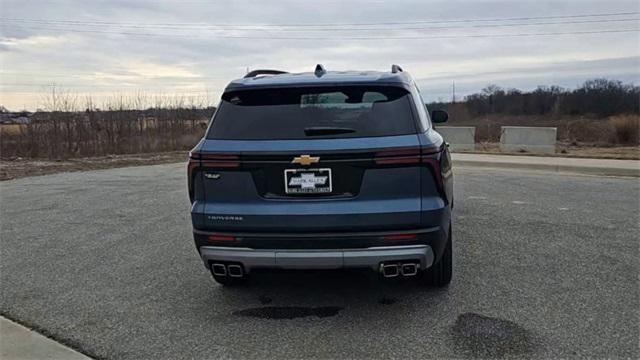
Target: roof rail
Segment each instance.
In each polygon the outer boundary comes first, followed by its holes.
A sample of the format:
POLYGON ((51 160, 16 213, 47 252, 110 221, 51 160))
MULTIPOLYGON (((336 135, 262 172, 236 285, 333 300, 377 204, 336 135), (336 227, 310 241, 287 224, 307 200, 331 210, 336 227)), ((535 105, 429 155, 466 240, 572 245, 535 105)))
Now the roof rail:
POLYGON ((322 64, 317 64, 315 69, 314 74, 318 77, 320 77, 326 74, 326 70, 322 64))
POLYGON ((393 64, 391 67, 391 72, 394 73, 403 72, 403 70, 399 65, 393 64))
POLYGON ((254 70, 248 73, 243 77, 246 78, 250 78, 255 77, 261 75, 273 75, 284 74, 288 72, 278 70, 266 69, 257 69, 259 70, 254 70))

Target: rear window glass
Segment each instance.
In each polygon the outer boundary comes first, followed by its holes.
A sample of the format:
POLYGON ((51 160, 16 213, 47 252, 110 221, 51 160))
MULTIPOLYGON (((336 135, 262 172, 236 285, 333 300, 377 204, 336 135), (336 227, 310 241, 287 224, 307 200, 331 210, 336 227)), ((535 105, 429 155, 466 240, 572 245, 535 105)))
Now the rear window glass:
POLYGON ((341 87, 327 87, 250 90, 225 93, 206 138, 213 139, 235 139, 239 140, 270 139, 300 139, 362 137, 400 135, 417 133, 411 109, 410 95, 405 89, 393 87, 343 86, 341 87))

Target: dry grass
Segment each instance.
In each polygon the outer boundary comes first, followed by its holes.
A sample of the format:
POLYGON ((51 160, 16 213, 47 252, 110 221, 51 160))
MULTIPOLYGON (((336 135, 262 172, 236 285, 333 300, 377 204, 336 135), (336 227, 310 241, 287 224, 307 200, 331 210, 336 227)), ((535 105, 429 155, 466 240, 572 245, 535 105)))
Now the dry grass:
POLYGON ((609 122, 613 127, 617 142, 621 144, 629 144, 638 145, 640 142, 640 115, 620 115, 609 118, 609 122))
POLYGON ((17 135, 21 133, 25 127, 27 125, 21 124, 4 124, 0 125, 0 136, 4 135, 6 136, 17 135))
POLYGON ((102 156, 116 154, 156 153, 165 151, 188 150, 200 140, 206 127, 208 116, 198 109, 156 109, 143 112, 130 110, 38 113, 34 115, 31 122, 2 133, 0 137, 0 158, 5 159, 22 158, 45 159, 65 159, 102 156))
POLYGON ((537 116, 530 115, 526 116, 492 115, 473 118, 465 118, 463 113, 459 119, 453 113, 447 126, 476 126, 476 143, 484 142, 495 143, 500 141, 501 126, 557 127, 558 141, 580 146, 597 146, 601 147, 634 145, 638 145, 638 133, 640 125, 640 116, 636 114, 626 115, 620 115, 608 118, 604 118, 580 116, 566 116, 556 117, 543 115, 537 116))

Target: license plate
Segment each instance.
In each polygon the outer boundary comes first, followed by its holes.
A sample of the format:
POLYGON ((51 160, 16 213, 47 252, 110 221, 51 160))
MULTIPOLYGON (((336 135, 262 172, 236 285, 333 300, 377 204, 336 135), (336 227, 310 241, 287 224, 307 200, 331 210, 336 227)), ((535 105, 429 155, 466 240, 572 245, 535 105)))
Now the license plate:
POLYGON ((332 186, 331 169, 327 168, 323 168, 319 169, 284 169, 285 189, 286 194, 302 194, 325 193, 330 193, 332 190, 332 186))

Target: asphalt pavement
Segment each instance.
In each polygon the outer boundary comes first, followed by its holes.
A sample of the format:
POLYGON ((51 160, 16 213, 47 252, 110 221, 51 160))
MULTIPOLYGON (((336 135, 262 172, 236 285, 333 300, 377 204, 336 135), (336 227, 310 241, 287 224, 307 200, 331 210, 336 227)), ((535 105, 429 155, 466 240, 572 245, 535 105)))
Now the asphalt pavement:
POLYGON ((438 358, 640 357, 639 302, 640 184, 638 179, 586 176, 479 168, 455 168, 454 279, 448 290, 424 288, 409 281, 386 281, 368 272, 281 272, 256 274, 249 286, 225 289, 213 282, 198 257, 191 235, 184 163, 41 176, 1 182, 0 314, 93 357, 115 359, 217 358, 438 358))

